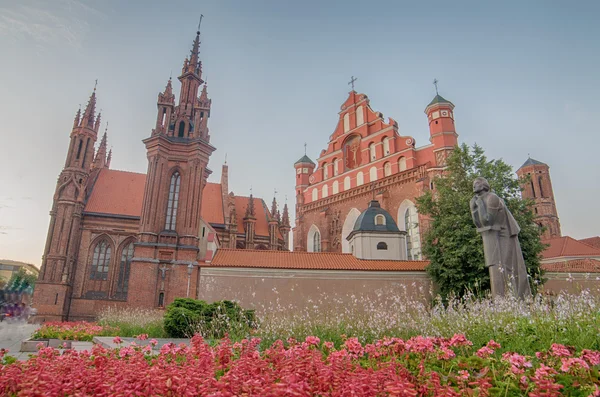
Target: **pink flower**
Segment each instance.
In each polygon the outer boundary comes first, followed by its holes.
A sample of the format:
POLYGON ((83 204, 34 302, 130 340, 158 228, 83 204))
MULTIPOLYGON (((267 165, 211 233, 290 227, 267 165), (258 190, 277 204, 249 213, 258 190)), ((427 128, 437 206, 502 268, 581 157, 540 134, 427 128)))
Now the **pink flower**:
POLYGON ((579 369, 584 369, 589 370, 589 366, 588 365, 583 359, 579 358, 562 358, 562 362, 561 371, 565 372, 569 372, 572 368, 576 370, 579 369))
POLYGON ((357 356, 362 356, 364 353, 363 347, 356 337, 352 337, 354 338, 349 338, 344 342, 344 346, 347 350, 350 353, 357 356))
POLYGON ((119 352, 119 356, 123 358, 124 357, 130 356, 134 354, 134 349, 130 347, 122 347, 119 352))
POLYGON ((152 352, 152 346, 150 345, 146 345, 142 350, 143 352, 148 354, 152 352))
POLYGON ((113 338, 113 343, 117 344, 121 344, 123 341, 119 336, 115 336, 117 337, 113 338))
POLYGON ((458 378, 464 380, 468 380, 470 376, 469 372, 465 370, 462 370, 458 371, 458 378))
POLYGON ((487 343, 487 347, 491 348, 492 349, 497 349, 501 348, 501 345, 493 340, 491 340, 487 343))
POLYGON ((555 369, 545 365, 543 364, 544 363, 540 364, 540 368, 536 369, 535 376, 539 378, 545 378, 557 373, 555 369))
POLYGON ((557 344, 555 343, 551 345, 550 354, 557 357, 571 357, 572 353, 569 348, 561 344, 557 344))
POLYGON ((328 342, 324 342, 323 344, 324 348, 328 349, 329 350, 333 350, 334 348, 334 343, 329 341, 328 342))
POLYGON ((526 357, 522 356, 517 353, 511 353, 507 352, 502 355, 502 359, 509 362, 511 365, 511 371, 515 374, 520 374, 524 373, 524 368, 531 368, 532 366, 531 362, 527 361, 526 357))
POLYGON ((462 334, 456 334, 450 339, 449 344, 449 346, 453 347, 458 346, 472 346, 472 342, 466 339, 466 337, 462 334))
POLYGON ((493 354, 494 352, 495 351, 487 346, 483 346, 485 347, 480 348, 476 353, 477 356, 483 358, 487 358, 493 354))
POLYGON ((313 346, 317 346, 320 344, 320 340, 318 337, 312 336, 307 336, 305 340, 306 343, 313 346))
POLYGON ((159 343, 158 342, 156 339, 151 339, 149 342, 150 345, 155 346, 159 343))
POLYGON ((448 360, 455 357, 456 355, 454 351, 446 347, 441 347, 438 351, 437 357, 441 360, 448 360))
POLYGON ((147 340, 148 338, 148 334, 141 334, 136 337, 139 340, 147 340))
POLYGON ((581 353, 581 358, 582 358, 588 362, 593 366, 600 365, 600 352, 586 349, 583 349, 581 353))

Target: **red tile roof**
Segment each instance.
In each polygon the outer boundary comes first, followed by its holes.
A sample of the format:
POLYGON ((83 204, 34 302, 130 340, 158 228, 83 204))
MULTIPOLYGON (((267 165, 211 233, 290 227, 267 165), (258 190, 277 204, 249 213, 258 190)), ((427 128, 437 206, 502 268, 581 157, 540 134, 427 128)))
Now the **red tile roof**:
POLYGON ((341 253, 319 253, 259 250, 241 250, 220 248, 216 253, 211 263, 206 265, 212 267, 264 268, 283 269, 328 270, 350 270, 373 271, 423 271, 429 263, 428 261, 404 261, 382 260, 364 260, 358 259, 351 254, 341 253))
POLYGON ((141 213, 146 177, 144 174, 106 169, 101 169, 92 190, 92 193, 85 207, 84 211, 88 212, 139 217, 141 213))
MULTIPOLYGON (((90 213, 94 213, 140 217, 142 208, 146 178, 144 174, 102 168, 92 189, 92 193, 83 211, 90 213)), ((208 182, 203 192, 201 212, 202 218, 210 224, 224 224, 224 213, 221 189, 221 184, 208 182)), ((255 233, 261 236, 269 236, 268 221, 269 212, 266 205, 262 199, 254 197, 254 206, 257 219, 255 233)), ((250 198, 236 196, 235 201, 238 223, 238 233, 244 233, 243 218, 250 198)), ((277 237, 282 238, 279 232, 277 237)))
POLYGON ((600 236, 595 236, 597 237, 593 237, 577 240, 579 241, 586 244, 594 247, 600 249, 600 236))
POLYGON ((201 217, 210 224, 224 224, 224 213, 222 195, 221 184, 207 182, 207 183, 204 189, 202 198, 201 217))
POLYGON ((552 238, 543 242, 550 245, 542 254, 543 259, 546 259, 558 257, 585 256, 600 256, 600 249, 594 247, 572 238, 568 236, 562 236, 564 237, 552 238))
MULTIPOLYGON (((268 210, 264 201, 260 198, 253 197, 256 221, 255 230, 255 235, 264 236, 269 236, 268 222, 267 217, 268 210)), ((243 218, 245 217, 246 209, 249 203, 249 197, 239 196, 235 196, 235 204, 237 219, 238 233, 245 233, 243 218)))
POLYGON ((580 259, 565 261, 550 263, 542 264, 542 269, 548 272, 557 272, 580 273, 600 273, 600 261, 594 259, 588 258, 580 259))

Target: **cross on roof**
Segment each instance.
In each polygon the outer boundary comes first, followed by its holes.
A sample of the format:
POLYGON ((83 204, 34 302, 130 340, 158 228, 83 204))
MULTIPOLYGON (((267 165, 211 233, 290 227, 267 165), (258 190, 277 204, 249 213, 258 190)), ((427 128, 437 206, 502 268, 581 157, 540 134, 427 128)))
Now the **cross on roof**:
POLYGON ((436 91, 436 95, 438 95, 438 80, 435 78, 434 77, 433 83, 435 87, 436 91))
POLYGON ((354 82, 358 79, 353 76, 351 76, 351 79, 349 83, 347 84, 352 86, 352 91, 354 91, 354 82))
POLYGON ((200 32, 200 28, 202 19, 203 18, 203 14, 202 13, 199 20, 198 29, 197 27, 197 32, 200 32))
POLYGON ((305 141, 304 145, 305 151, 305 156, 307 152, 307 144, 305 141))
POLYGON ((96 90, 98 79, 95 79, 94 91, 96 91, 96 90))

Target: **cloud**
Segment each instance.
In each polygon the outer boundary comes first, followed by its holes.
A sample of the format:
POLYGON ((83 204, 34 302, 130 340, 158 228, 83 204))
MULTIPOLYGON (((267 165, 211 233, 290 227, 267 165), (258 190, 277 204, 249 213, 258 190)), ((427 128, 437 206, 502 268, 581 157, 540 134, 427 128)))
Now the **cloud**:
POLYGON ((61 0, 48 2, 36 0, 25 4, 14 4, 0 6, 0 35, 18 42, 24 40, 32 40, 39 45, 67 45, 78 48, 82 46, 89 28, 88 19, 92 16, 96 18, 105 15, 82 1, 68 0, 61 0))

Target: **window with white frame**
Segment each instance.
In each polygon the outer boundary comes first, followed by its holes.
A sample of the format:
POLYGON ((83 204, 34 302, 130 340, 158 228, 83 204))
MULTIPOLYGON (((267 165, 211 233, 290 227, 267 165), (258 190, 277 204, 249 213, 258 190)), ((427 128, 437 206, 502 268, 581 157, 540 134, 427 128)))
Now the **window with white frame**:
POLYGON ((350 114, 346 113, 343 118, 343 124, 344 132, 348 132, 350 129, 350 122, 349 115, 350 114))
POLYGON ((318 191, 315 187, 312 191, 312 201, 314 201, 318 200, 318 191))
POLYGON ((349 190, 351 187, 351 178, 348 176, 347 175, 344 179, 344 190, 349 190))
POLYGON ((392 173, 391 168, 391 164, 388 162, 387 161, 384 165, 384 176, 390 176, 392 173))
POLYGON ((356 178, 357 182, 357 186, 360 186, 364 184, 364 175, 362 171, 360 171, 359 173, 358 171, 356 178))
POLYGON ((398 165, 400 173, 401 171, 405 171, 407 168, 406 162, 406 158, 404 157, 400 157, 399 161, 398 159, 398 165))
POLYGON ((374 166, 370 168, 369 173, 370 178, 370 182, 376 181, 377 179, 377 168, 374 166))
POLYGON ((370 161, 372 161, 376 160, 376 150, 375 145, 376 144, 372 143, 370 144, 369 145, 369 151, 370 161))
POLYGON ((358 106, 356 110, 356 125, 359 126, 363 124, 364 124, 364 110, 363 106, 358 106))

